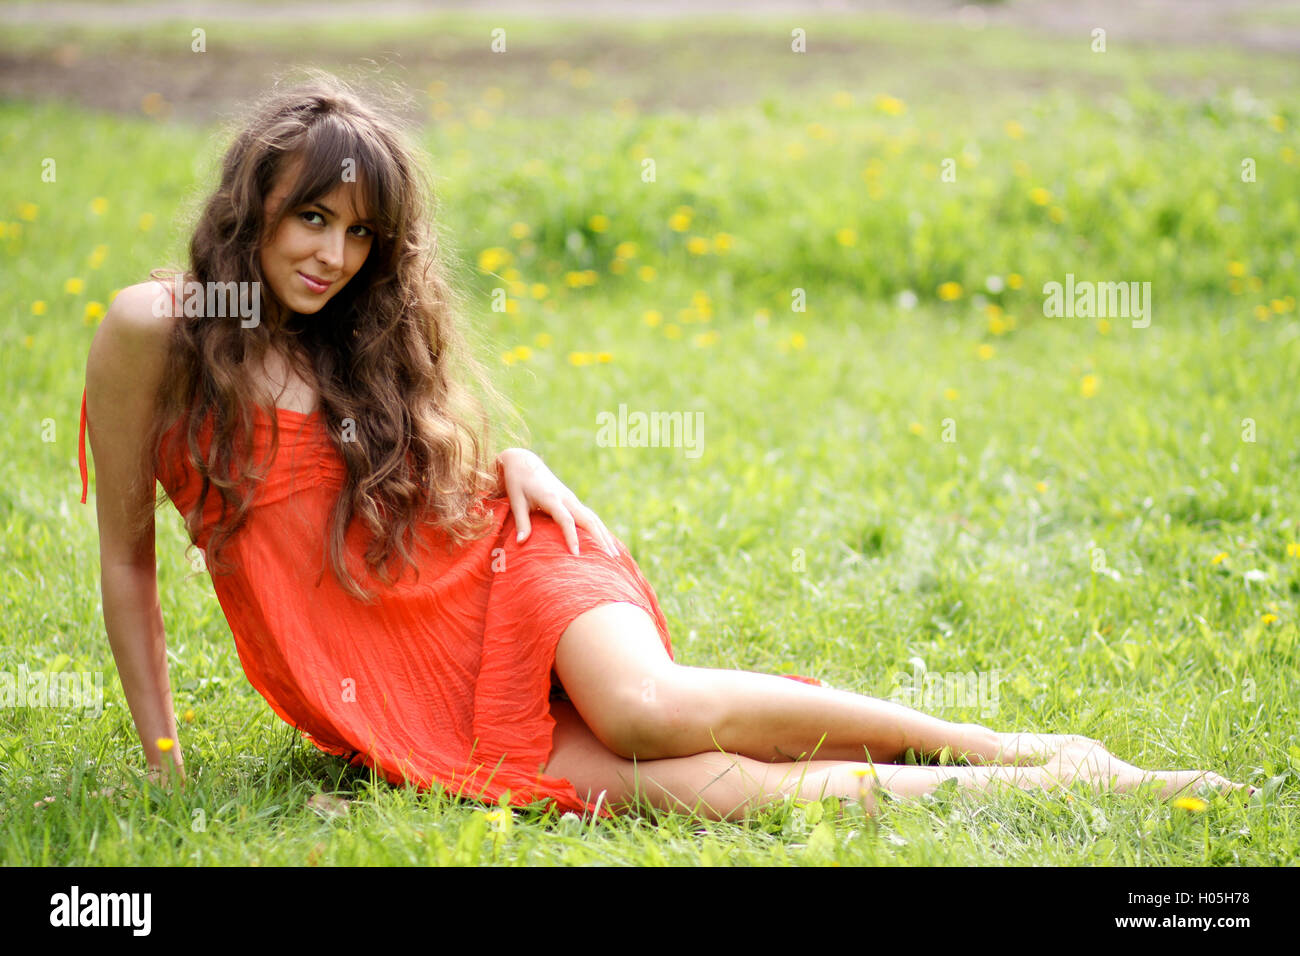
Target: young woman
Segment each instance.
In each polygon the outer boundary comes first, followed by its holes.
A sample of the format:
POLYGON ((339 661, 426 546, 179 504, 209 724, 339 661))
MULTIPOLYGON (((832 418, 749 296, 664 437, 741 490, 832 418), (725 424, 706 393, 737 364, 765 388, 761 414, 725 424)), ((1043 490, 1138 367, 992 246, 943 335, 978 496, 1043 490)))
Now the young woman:
POLYGON ((373 767, 387 778, 488 800, 553 799, 561 808, 601 812, 640 803, 725 819, 784 796, 861 798, 873 810, 878 789, 917 796, 952 778, 963 788, 1048 787, 1080 780, 1125 791, 1148 782, 1165 797, 1201 784, 1224 790, 1238 785, 1200 771, 1142 772, 1083 737, 1000 733, 797 679, 676 664, 657 598, 623 544, 530 452, 513 447, 492 463, 485 457, 489 419, 465 383, 475 383, 490 402, 500 398, 465 345, 431 225, 419 158, 390 118, 334 79, 320 75, 304 87, 269 94, 230 147, 193 235, 187 273, 126 288, 115 298, 91 345, 82 408, 82 469, 87 426, 96 462, 104 613, 109 640, 149 765, 184 771, 169 685, 154 556, 155 477, 175 506, 205 560, 248 679, 275 711, 327 752, 373 767), (926 755, 948 748, 974 766, 897 766, 909 748, 926 755))

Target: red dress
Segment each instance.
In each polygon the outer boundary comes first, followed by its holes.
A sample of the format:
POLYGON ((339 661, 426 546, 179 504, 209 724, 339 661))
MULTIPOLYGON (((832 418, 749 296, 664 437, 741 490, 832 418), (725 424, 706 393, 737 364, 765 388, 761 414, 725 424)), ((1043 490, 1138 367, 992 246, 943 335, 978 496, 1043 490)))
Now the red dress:
MULTIPOLYGON (((362 557, 368 538, 356 520, 345 535, 347 565, 357 581, 377 594, 378 604, 366 605, 346 593, 325 564, 324 541, 331 507, 345 476, 345 467, 318 414, 279 409, 279 450, 254 498, 248 524, 226 543, 226 557, 239 568, 232 574, 210 574, 248 680, 278 714, 323 751, 375 769, 393 784, 440 785, 450 793, 496 803, 507 791, 513 805, 549 798, 565 810, 594 810, 567 780, 542 773, 552 751, 551 674, 557 642, 571 621, 584 611, 609 602, 631 602, 650 613, 666 650, 672 655, 668 626, 653 590, 622 543, 612 558, 592 535, 578 528, 580 555, 569 553, 560 526, 544 511, 531 514, 532 532, 524 543, 515 542, 515 522, 507 498, 486 498, 495 525, 485 537, 448 553, 446 535, 430 523, 417 539, 419 576, 408 566, 391 589, 369 576, 362 557)), ((167 434, 164 461, 178 463, 183 478, 171 487, 158 475, 176 508, 182 515, 196 503, 201 479, 172 445, 180 427, 167 434)), ((270 445, 271 423, 259 408, 255 420, 255 460, 262 461, 270 445)), ((221 511, 215 489, 208 494, 198 546, 206 551, 210 528, 221 511)), ((79 455, 84 504, 87 500, 86 400, 83 391, 79 455)), ((210 422, 199 435, 204 450, 210 437, 210 422)))

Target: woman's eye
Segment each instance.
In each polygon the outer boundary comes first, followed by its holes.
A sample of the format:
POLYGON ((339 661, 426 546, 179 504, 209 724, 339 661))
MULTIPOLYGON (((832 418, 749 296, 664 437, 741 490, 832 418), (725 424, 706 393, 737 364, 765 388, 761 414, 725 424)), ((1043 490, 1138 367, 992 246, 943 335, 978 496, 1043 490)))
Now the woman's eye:
MULTIPOLYGON (((323 214, 313 210, 309 210, 301 213, 300 215, 303 220, 313 225, 323 224, 323 214), (316 217, 321 223, 314 222, 310 217, 316 217)), ((352 227, 354 231, 353 234, 359 238, 368 238, 374 235, 374 231, 368 227, 360 225, 352 227), (361 230, 357 233, 355 230, 361 230)))

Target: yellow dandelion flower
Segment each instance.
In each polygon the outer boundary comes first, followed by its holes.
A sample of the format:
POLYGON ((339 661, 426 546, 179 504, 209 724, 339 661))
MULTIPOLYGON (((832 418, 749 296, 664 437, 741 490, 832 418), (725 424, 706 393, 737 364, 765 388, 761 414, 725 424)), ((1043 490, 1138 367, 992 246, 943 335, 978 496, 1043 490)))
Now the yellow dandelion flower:
POLYGON ((693 339, 694 344, 699 347, 707 347, 716 344, 720 339, 720 334, 715 330, 711 330, 706 332, 697 334, 693 339))
POLYGON ((1171 803, 1174 807, 1192 812, 1202 812, 1206 810, 1208 805, 1205 801, 1198 798, 1185 796, 1174 799, 1171 803))
POLYGON ((47 303, 43 300, 35 300, 31 306, 31 313, 35 316, 40 316, 46 314, 47 308, 47 303))
POLYGON ((1300 556, 1300 543, 1293 543, 1287 543, 1287 555, 1290 557, 1296 557, 1300 556))
POLYGON ((140 214, 138 221, 138 227, 140 231, 146 232, 151 230, 155 223, 155 218, 153 214, 149 213, 140 214))
POLYGON ((886 115, 895 116, 899 116, 906 112, 906 105, 902 100, 885 94, 880 94, 875 99, 875 108, 886 115))
POLYGON ((187 709, 184 713, 182 719, 187 723, 192 723, 195 718, 195 714, 193 709, 187 709))
POLYGON ((1007 285, 1010 289, 1017 290, 1021 288, 1023 284, 1023 279, 1021 275, 1017 273, 1010 273, 1007 278, 1007 285))
POLYGON ((945 389, 943 394, 945 399, 949 401, 954 401, 958 399, 959 395, 958 391, 952 387, 945 389))
POLYGON ((977 356, 980 360, 985 361, 992 359, 995 353, 993 346, 988 344, 981 344, 977 349, 977 356))
POLYGON ((656 270, 652 266, 644 265, 637 269, 638 278, 646 282, 651 282, 656 278, 657 274, 656 270))
POLYGON ((796 349, 803 349, 806 345, 806 338, 801 332, 794 332, 791 336, 789 344, 796 349))
POLYGON ((1097 326, 1098 332, 1103 335, 1107 335, 1111 330, 1111 323, 1105 319, 1098 320, 1097 326))
POLYGON ((962 288, 960 284, 954 281, 948 281, 943 283, 938 287, 937 292, 939 298, 945 301, 953 301, 961 297, 962 292, 962 288))
POLYGON ((521 361, 526 361, 532 357, 532 349, 526 345, 517 345, 513 351, 517 359, 521 361))
POLYGON ((613 361, 613 356, 611 352, 603 351, 596 354, 596 360, 601 363, 609 363, 613 361))
POLYGON ((580 273, 584 285, 594 285, 598 280, 598 275, 595 270, 585 270, 580 273))
POLYGON ((1047 492, 1048 486, 1045 482, 1041 481, 1037 481, 1035 485, 1035 490, 1041 494, 1047 492))
POLYGON ((1241 261, 1229 261, 1227 268, 1230 275, 1234 277, 1243 277, 1246 273, 1246 266, 1241 261))
POLYGON ((1008 327, 1005 321, 997 316, 990 316, 988 323, 990 333, 996 336, 1000 336, 1006 332, 1008 327))
POLYGON ((676 340, 681 338, 682 332, 680 327, 674 323, 669 323, 663 327, 663 331, 666 338, 676 340))
POLYGON ((108 245, 98 245, 92 251, 88 258, 88 266, 93 269, 99 269, 108 253, 109 249, 108 245))
POLYGON ((594 361, 593 353, 582 351, 573 351, 568 354, 568 359, 569 363, 575 366, 582 366, 590 364, 594 361))
POLYGON ((1284 163, 1290 165, 1295 163, 1296 155, 1295 150, 1290 147, 1283 147, 1280 151, 1280 157, 1284 163))
POLYGON ((1098 386, 1098 379, 1096 375, 1089 374, 1082 377, 1080 381, 1080 391, 1084 398, 1091 398, 1096 394, 1098 386))
POLYGON ((1029 196, 1030 200, 1035 204, 1041 206, 1045 206, 1050 203, 1052 198, 1050 192, 1046 189, 1042 187, 1036 187, 1030 191, 1029 196))
POLYGON ((567 271, 564 277, 565 284, 571 288, 576 288, 581 287, 584 283, 584 279, 582 273, 574 271, 567 271))
POLYGON ((517 360, 513 351, 509 351, 501 353, 501 359, 504 364, 512 366, 512 365, 516 364, 517 360))
POLYGON ((1224 561, 1228 556, 1228 552, 1220 552, 1211 559, 1211 565, 1217 565, 1224 561))
POLYGON ((857 768, 853 770, 853 775, 860 779, 868 777, 878 778, 878 774, 874 767, 867 767, 865 768, 857 768))
POLYGON ((669 220, 669 226, 675 231, 682 232, 686 231, 689 227, 693 217, 693 209, 688 206, 679 206, 673 213, 669 220))
POLYGON ((1286 121, 1284 117, 1274 114, 1269 117, 1268 122, 1269 126, 1274 130, 1280 132, 1284 131, 1286 127, 1286 121))
POLYGON ((710 249, 710 243, 706 238, 698 236, 692 236, 687 242, 687 249, 690 254, 695 255, 707 255, 710 249))
POLYGON ((697 321, 697 314, 695 309, 691 307, 687 307, 678 310, 677 316, 678 320, 684 324, 688 324, 697 321))
POLYGON ((660 312, 656 310, 650 310, 644 313, 643 320, 646 325, 650 327, 656 327, 662 323, 662 316, 660 312))
POLYGON ((527 238, 531 233, 531 228, 526 222, 516 221, 509 228, 509 234, 513 239, 520 240, 527 238))
POLYGON ((1271 317, 1272 313, 1268 307, 1263 305, 1259 305, 1254 308, 1254 313, 1257 319, 1261 321, 1268 321, 1271 317))
POLYGON ((151 92, 142 97, 141 102, 141 110, 147 115, 154 116, 158 116, 165 112, 169 105, 161 93, 155 92, 151 92))
POLYGON ((534 343, 541 348, 548 348, 553 342, 553 336, 549 333, 541 332, 534 335, 534 343))
POLYGON ((626 273, 628 267, 626 259, 616 258, 609 263, 609 270, 611 274, 622 275, 626 273))
POLYGON ((1048 216, 1051 221, 1058 224, 1063 223, 1066 217, 1065 210, 1059 206, 1051 206, 1048 211, 1048 216))
POLYGON ((1258 276, 1250 276, 1247 280, 1247 285, 1250 291, 1257 292, 1262 289, 1262 279, 1258 276))
POLYGON ((919 436, 924 433, 924 428, 922 424, 917 422, 913 422, 908 425, 910 433, 919 436))
POLYGON ((638 244, 630 241, 619 242, 615 250, 615 255, 620 258, 627 259, 635 258, 638 252, 638 244))
POLYGON ((1020 123, 1014 120, 1009 120, 1004 123, 1004 130, 1007 136, 1013 139, 1020 140, 1024 135, 1024 128, 1020 123))
POLYGON ((103 304, 97 301, 87 302, 84 312, 84 322, 88 324, 102 318, 105 313, 105 308, 103 304))
POLYGON ((84 289, 84 283, 82 279, 78 278, 68 278, 64 284, 64 289, 66 293, 73 295, 80 295, 84 289))
POLYGON ((1281 314, 1287 310, 1286 303, 1280 299, 1271 299, 1269 305, 1274 313, 1281 314))
POLYGON ((174 747, 174 740, 166 737, 161 737, 156 739, 156 745, 161 752, 168 752, 174 747))
POLYGON ((1271 613, 1267 613, 1261 616, 1261 621, 1264 625, 1275 623, 1278 619, 1278 615, 1271 613))
POLYGON ((109 204, 108 199, 104 197, 96 197, 91 203, 91 211, 96 215, 102 215, 107 211, 109 204))
POLYGON ((734 237, 724 232, 719 232, 713 238, 713 245, 714 251, 721 254, 730 251, 734 242, 734 237))
POLYGON ((602 214, 595 214, 589 218, 587 226, 590 230, 597 233, 602 233, 608 230, 610 222, 609 218, 602 214))
POLYGON ((857 242, 857 234, 853 229, 845 227, 836 231, 836 240, 841 246, 850 247, 855 246, 857 242))
POLYGON ((828 139, 832 135, 828 129, 820 123, 814 122, 807 125, 806 128, 808 135, 815 139, 828 139))
POLYGON ((540 300, 546 298, 549 293, 549 287, 543 283, 533 283, 530 288, 530 295, 536 300, 540 300))
POLYGON ((519 308, 518 300, 513 298, 507 298, 505 306, 505 310, 507 314, 518 314, 519 308))
POLYGON ((25 348, 30 348, 34 345, 34 340, 33 336, 29 334, 23 337, 22 343, 25 348))
POLYGON ((509 264, 512 260, 512 254, 507 250, 501 247, 490 247, 481 251, 478 258, 478 267, 485 272, 494 272, 499 268, 509 264))
POLYGON ((18 215, 20 219, 29 222, 35 221, 40 207, 36 204, 31 202, 24 202, 19 204, 18 209, 18 215))

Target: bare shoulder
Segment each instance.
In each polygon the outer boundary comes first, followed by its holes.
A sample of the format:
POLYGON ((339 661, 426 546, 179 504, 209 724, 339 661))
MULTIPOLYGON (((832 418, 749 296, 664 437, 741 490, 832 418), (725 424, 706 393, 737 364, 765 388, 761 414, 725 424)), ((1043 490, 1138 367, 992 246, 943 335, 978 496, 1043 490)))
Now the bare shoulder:
POLYGON ((111 324, 113 334, 144 338, 161 338, 165 341, 169 338, 174 322, 173 315, 175 308, 170 286, 158 280, 150 280, 121 289, 110 304, 101 327, 111 324))
POLYGON ((174 325, 172 299, 168 287, 160 282, 151 280, 123 288, 113 300, 97 329, 89 350, 86 375, 88 406, 95 406, 95 416, 102 421, 118 414, 120 409, 142 421, 151 409, 153 396, 162 376, 174 325))

